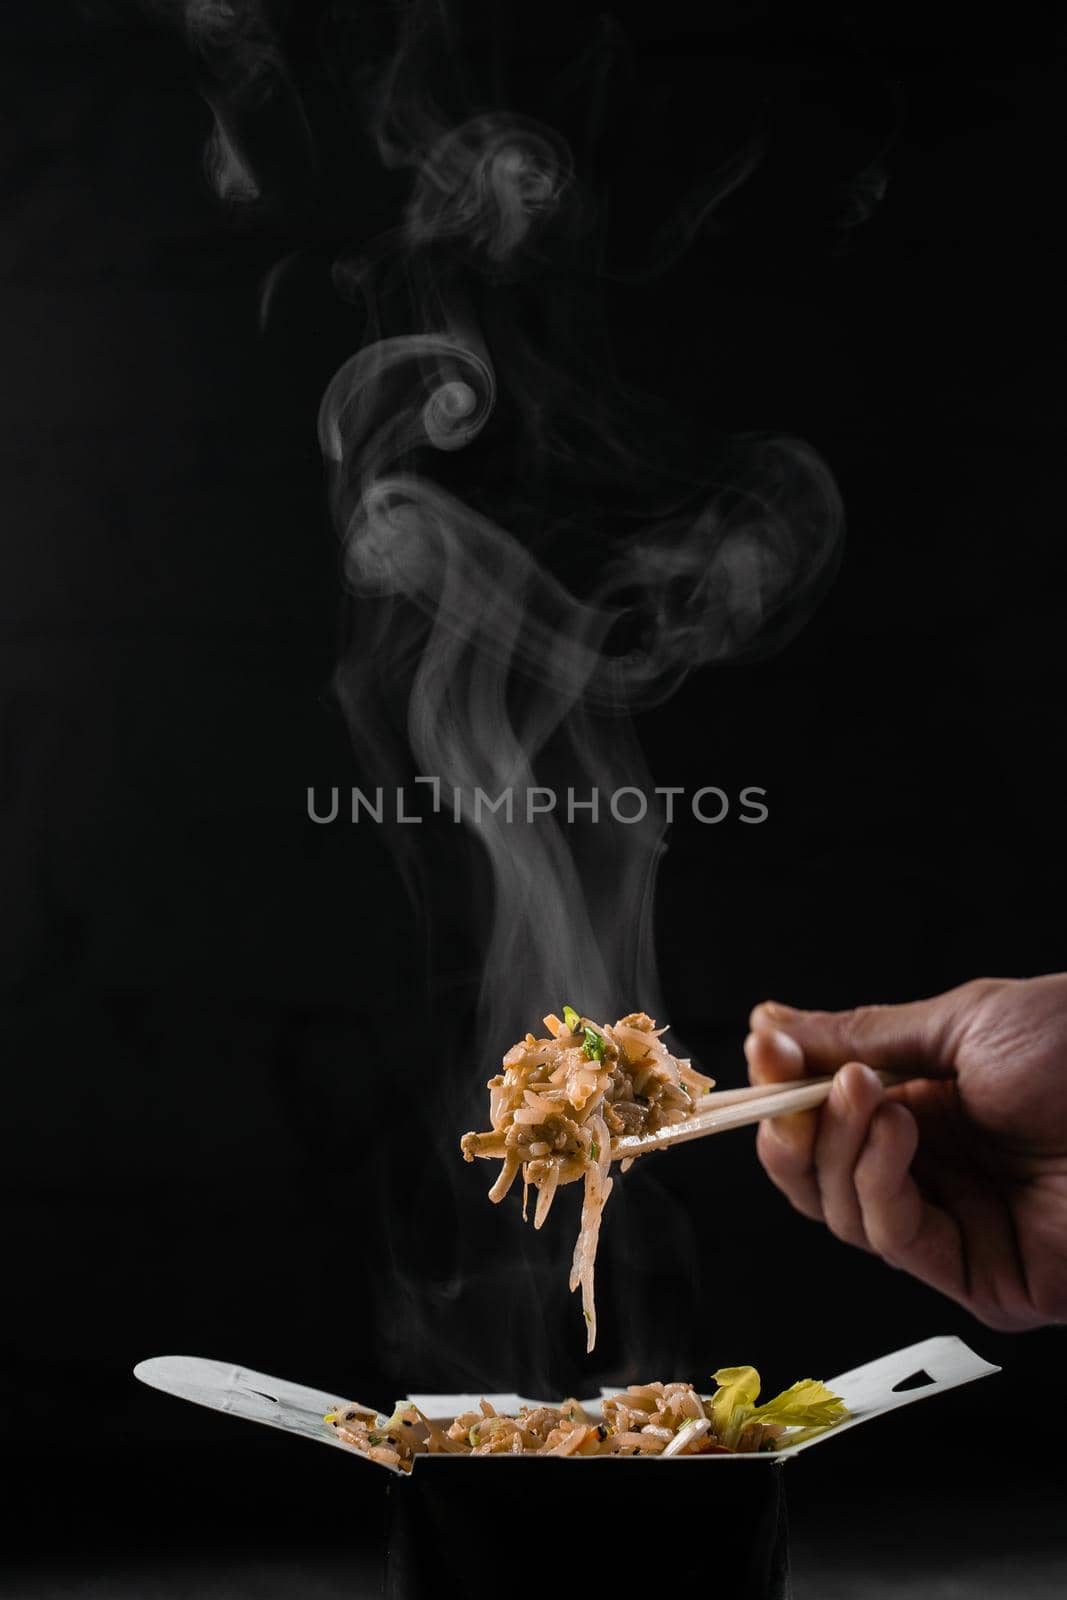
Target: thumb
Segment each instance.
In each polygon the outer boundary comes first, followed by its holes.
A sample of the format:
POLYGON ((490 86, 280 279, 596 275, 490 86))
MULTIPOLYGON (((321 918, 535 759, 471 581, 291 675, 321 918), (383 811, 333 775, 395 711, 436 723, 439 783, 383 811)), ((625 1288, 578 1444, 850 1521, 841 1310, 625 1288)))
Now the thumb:
POLYGON ((755 1034, 773 1032, 789 1036, 801 1047, 808 1073, 830 1072, 855 1059, 872 1067, 936 1077, 952 1075, 956 1047, 965 1018, 974 1005, 970 984, 960 988, 926 1000, 898 1005, 873 1005, 840 1012, 803 1011, 772 1001, 759 1004, 751 1014, 750 1025, 755 1034))

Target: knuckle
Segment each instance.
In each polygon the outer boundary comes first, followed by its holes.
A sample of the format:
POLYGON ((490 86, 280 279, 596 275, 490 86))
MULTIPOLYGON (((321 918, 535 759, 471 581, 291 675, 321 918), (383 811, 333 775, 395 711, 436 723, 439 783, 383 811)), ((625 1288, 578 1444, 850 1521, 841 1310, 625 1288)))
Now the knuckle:
POLYGON ((901 1225, 901 1219, 891 1210, 876 1206, 864 1211, 865 1231, 872 1249, 889 1266, 896 1270, 907 1270, 907 1260, 910 1248, 914 1244, 915 1234, 914 1229, 905 1231, 901 1225))
POLYGON ((793 1205, 800 1209, 802 1196, 797 1190, 795 1185, 781 1175, 768 1168, 768 1175, 775 1188, 793 1205))
POLYGON ((854 1193, 850 1193, 839 1184, 827 1184, 824 1175, 817 1170, 816 1175, 821 1212, 829 1231, 840 1241, 847 1244, 867 1243, 858 1197, 854 1193))
POLYGON ((862 1037, 871 1031, 878 1023, 888 1009, 885 1005, 871 1004, 865 1004, 854 1009, 847 1014, 849 1030, 851 1034, 862 1037))
POLYGON ((852 1245, 867 1244, 866 1236, 862 1227, 857 1218, 843 1212, 837 1208, 829 1209, 824 1204, 822 1209, 826 1224, 832 1234, 841 1242, 852 1245))
POLYGON ((878 1255, 885 1265, 896 1271, 904 1271, 905 1267, 899 1241, 890 1231, 876 1223, 868 1222, 866 1230, 871 1249, 878 1255))
POLYGON ((983 977, 970 980, 962 986, 958 992, 968 1001, 975 1004, 984 1000, 1001 990, 1004 986, 1005 980, 1001 980, 983 977))

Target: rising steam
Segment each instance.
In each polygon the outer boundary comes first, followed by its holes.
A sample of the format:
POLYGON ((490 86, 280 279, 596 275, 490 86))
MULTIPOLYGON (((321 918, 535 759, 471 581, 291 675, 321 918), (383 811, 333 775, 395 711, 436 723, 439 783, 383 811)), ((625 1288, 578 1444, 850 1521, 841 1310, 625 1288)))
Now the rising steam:
POLYGON ((273 4, 268 0, 141 0, 145 7, 182 33, 198 66, 201 93, 213 120, 204 149, 204 165, 208 181, 220 199, 235 207, 254 207, 295 165, 304 174, 312 161, 312 134, 287 61, 283 35, 284 15, 293 8, 291 0, 273 4))
MULTIPOLYGON (((404 226, 355 264, 346 281, 358 287, 374 337, 339 370, 322 400, 320 435, 354 608, 351 644, 337 683, 363 763, 377 779, 433 774, 483 849, 490 871, 477 1026, 465 1039, 485 1040, 485 1055, 456 1061, 434 1106, 445 1144, 423 1178, 420 1206, 455 1193, 451 1142, 479 1085, 509 1043, 565 998, 606 1019, 636 1007, 661 1012, 653 938, 653 894, 665 823, 654 801, 634 824, 563 810, 564 796, 587 804, 594 790, 652 789, 629 714, 663 701, 693 669, 775 648, 804 623, 831 573, 842 532, 839 501, 830 475, 811 449, 787 439, 707 444, 706 454, 670 471, 643 435, 653 414, 624 394, 604 361, 599 320, 554 329, 550 300, 571 291, 589 309, 589 273, 574 271, 575 238, 595 257, 596 208, 559 133, 497 111, 444 121, 410 34, 375 101, 377 147, 388 165, 413 171, 404 226), (557 810, 535 817, 476 802, 541 789, 557 796, 557 810), (531 461, 544 488, 530 492, 531 461)), ((483 1337, 473 1359, 450 1369, 458 1381, 484 1382, 501 1347, 511 1353, 499 1376, 552 1370, 538 1286, 561 1281, 547 1241, 507 1241, 487 1268, 468 1220, 470 1197, 456 1195, 456 1234, 447 1265, 420 1257, 416 1233, 393 1230, 392 1282, 405 1292, 399 1365, 423 1362, 430 1325, 440 1341, 456 1299, 476 1300, 483 1337)), ((461 881, 444 894, 468 895, 461 881)))
MULTIPOLYGON (((448 328, 382 340, 357 353, 338 372, 324 396, 319 425, 351 591, 379 611, 377 627, 355 643, 338 681, 357 741, 366 747, 375 722, 368 677, 389 677, 406 702, 406 732, 416 771, 437 776, 488 853, 493 871, 493 916, 485 957, 481 1012, 485 1036, 505 1044, 565 994, 577 993, 589 1015, 659 1006, 651 933, 652 895, 664 824, 655 804, 634 824, 590 815, 589 796, 627 786, 650 789, 626 713, 664 700, 694 668, 777 645, 800 626, 822 586, 839 542, 840 512, 832 480, 814 453, 793 441, 768 441, 750 449, 746 467, 754 483, 708 491, 702 503, 653 520, 618 544, 587 597, 579 597, 504 526, 434 480, 433 456, 473 447, 490 420, 497 387, 489 352, 468 318, 448 328), (556 796, 556 809, 531 822, 521 806, 489 804, 539 788, 556 796), (564 796, 591 825, 577 833, 565 817, 564 796), (634 641, 623 651, 610 647, 622 635, 634 641)), ((524 187, 502 202, 500 172, 487 188, 455 163, 455 185, 485 197, 485 211, 470 220, 474 237, 498 260, 505 238, 519 239, 524 187)), ((472 164, 482 159, 469 138, 462 143, 472 164)), ((370 750, 379 766, 390 754, 379 744, 370 750)), ((450 229, 457 213, 441 203, 450 229)))
MULTIPOLYGON (((665 826, 630 717, 664 702, 695 669, 776 650, 804 624, 832 577, 843 531, 840 502, 829 471, 810 447, 789 438, 691 438, 683 451, 659 404, 634 395, 616 374, 600 286, 614 271, 605 254, 606 221, 589 160, 596 129, 561 130, 508 108, 498 61, 482 78, 463 41, 467 8, 431 0, 390 8, 397 30, 386 51, 361 21, 342 44, 381 166, 410 182, 395 228, 340 261, 335 280, 363 309, 367 337, 327 386, 318 426, 351 601, 349 643, 335 682, 369 783, 434 776, 448 812, 454 804, 490 873, 468 872, 444 886, 444 898, 483 919, 478 1024, 457 1061, 439 1046, 429 1127, 414 1135, 422 1152, 412 1204, 452 1210, 456 1236, 447 1257, 419 1263, 417 1228, 389 1227, 390 1301, 386 1321, 408 1379, 425 1373, 428 1315, 440 1341, 457 1298, 478 1295, 482 1332, 449 1376, 508 1386, 545 1365, 531 1354, 543 1315, 531 1247, 554 1292, 564 1275, 543 1239, 506 1237, 489 1266, 471 1256, 470 1204, 485 1205, 454 1147, 505 1047, 565 999, 605 1020, 635 1008, 661 1013, 651 915, 665 826), (591 814, 591 793, 641 789, 649 803, 632 824, 591 814), (555 794, 557 804, 530 821, 518 798, 534 789, 555 794), (489 804, 510 791, 515 809, 489 804)), ((201 58, 215 126, 209 162, 217 190, 232 199, 256 199, 265 183, 259 110, 280 104, 298 142, 308 130, 267 8, 248 0, 192 0, 173 6, 201 58)), ((749 144, 732 161, 716 161, 676 217, 659 227, 638 277, 666 268, 759 161, 749 144)), ((426 884, 435 833, 424 827, 395 830, 411 884, 426 884)), ((599 67, 586 109, 595 120, 608 89, 599 67)))
MULTIPOLYGON (((321 403, 320 435, 353 606, 351 645, 336 680, 358 751, 375 781, 433 774, 480 846, 490 867, 476 1030, 485 1054, 462 1056, 446 1076, 435 1108, 445 1143, 423 1182, 420 1204, 438 1204, 455 1186, 451 1140, 503 1049, 566 999, 605 1019, 638 1007, 662 1015, 653 941, 653 893, 666 825, 655 800, 632 824, 589 812, 592 791, 653 790, 629 715, 663 702, 694 669, 775 649, 803 625, 833 572, 843 525, 832 477, 811 449, 787 438, 708 443, 678 466, 647 441, 654 414, 613 378, 586 266, 575 270, 575 239, 595 262, 596 207, 559 132, 498 111, 443 122, 410 35, 375 99, 377 148, 386 164, 413 172, 404 226, 353 264, 345 278, 364 302, 371 338, 336 374, 321 403), (551 790, 557 809, 535 817, 477 801, 551 790), (573 291, 586 320, 553 328, 552 300, 573 291)), ((398 1360, 422 1362, 431 1324, 440 1344, 452 1299, 494 1306, 496 1334, 450 1371, 459 1382, 484 1382, 501 1346, 511 1352, 499 1375, 552 1370, 537 1286, 560 1279, 543 1237, 537 1267, 510 1235, 487 1268, 461 1196, 448 1272, 418 1256, 417 1238, 394 1233, 393 1281, 406 1287, 404 1320, 414 1333, 398 1360)), ((422 830, 398 830, 398 844, 425 856, 422 830)), ((468 897, 472 880, 446 884, 444 894, 468 897)))

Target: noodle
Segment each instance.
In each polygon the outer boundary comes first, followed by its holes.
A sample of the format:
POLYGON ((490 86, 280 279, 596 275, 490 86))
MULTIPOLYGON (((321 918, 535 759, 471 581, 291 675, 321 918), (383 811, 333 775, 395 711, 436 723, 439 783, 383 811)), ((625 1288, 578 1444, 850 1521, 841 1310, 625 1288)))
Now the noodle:
MULTIPOLYGON (((412 1402, 400 1402, 391 1417, 371 1415, 362 1410, 340 1408, 323 1418, 342 1439, 374 1460, 409 1472, 417 1455, 456 1454, 471 1456, 514 1454, 549 1456, 690 1456, 717 1453, 750 1453, 779 1449, 849 1417, 839 1400, 818 1384, 824 1420, 814 1427, 796 1426, 782 1402, 807 1385, 797 1385, 764 1408, 769 1415, 788 1420, 763 1421, 752 1403, 718 1413, 723 1389, 705 1398, 689 1383, 635 1385, 601 1402, 600 1416, 588 1414, 576 1399, 565 1400, 558 1406, 523 1406, 516 1416, 498 1415, 484 1399, 479 1410, 460 1413, 449 1425, 429 1419, 412 1402)), ((744 1369, 729 1369, 715 1376, 725 1379, 744 1369)), ((810 1414, 797 1412, 801 1423, 810 1414)))
POLYGON ((669 1053, 653 1020, 643 1013, 632 1013, 610 1026, 598 1024, 565 1007, 563 1021, 553 1014, 543 1019, 551 1037, 537 1038, 530 1032, 503 1057, 503 1071, 489 1081, 491 1132, 466 1134, 460 1144, 465 1160, 496 1156, 504 1165, 488 1196, 497 1203, 508 1193, 521 1167, 524 1187, 523 1217, 530 1184, 539 1191, 534 1213, 535 1230, 546 1220, 558 1187, 583 1179, 584 1189, 580 1226, 569 1281, 572 1292, 580 1288, 587 1329, 587 1350, 592 1352, 596 1338, 594 1271, 602 1214, 614 1184, 609 1174, 617 1138, 650 1133, 687 1120, 714 1081, 669 1053))

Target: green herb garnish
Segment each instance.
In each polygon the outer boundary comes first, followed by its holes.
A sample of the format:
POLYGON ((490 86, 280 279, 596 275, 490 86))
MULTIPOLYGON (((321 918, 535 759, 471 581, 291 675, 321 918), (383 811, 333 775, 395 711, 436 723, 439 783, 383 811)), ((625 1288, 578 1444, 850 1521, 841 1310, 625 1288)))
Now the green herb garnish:
POLYGON ((602 1036, 590 1027, 585 1027, 583 1031, 584 1037, 583 1052, 587 1059, 601 1061, 605 1060, 605 1042, 602 1036))
POLYGON ((579 1015, 575 1009, 569 1005, 563 1005, 563 1017, 566 1025, 571 1033, 576 1033, 580 1031, 581 1019, 579 1015))
POLYGON ((590 1150, 591 1159, 595 1162, 599 1160, 599 1146, 596 1140, 592 1140, 590 1150))

